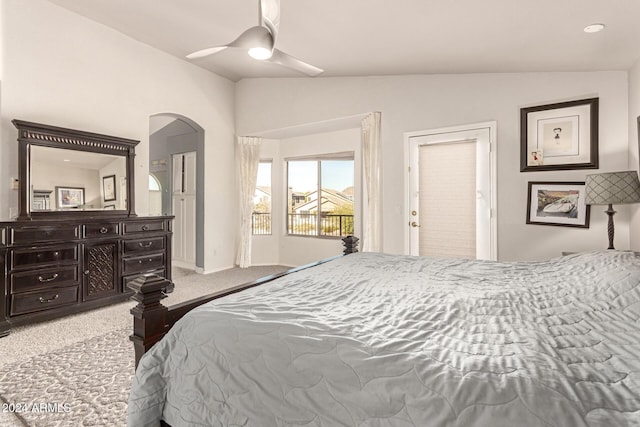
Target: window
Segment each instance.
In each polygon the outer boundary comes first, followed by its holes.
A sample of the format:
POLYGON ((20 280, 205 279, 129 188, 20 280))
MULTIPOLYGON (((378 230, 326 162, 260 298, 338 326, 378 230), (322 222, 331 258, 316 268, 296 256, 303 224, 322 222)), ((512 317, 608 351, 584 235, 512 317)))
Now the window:
POLYGON ((149 174, 149 215, 162 215, 162 187, 160 182, 156 176, 152 174, 149 174))
POLYGON ((159 180, 152 174, 150 174, 149 177, 149 190, 152 191, 161 191, 161 186, 159 180))
POLYGON ((354 226, 354 164, 353 153, 342 153, 319 158, 291 159, 287 161, 287 234, 292 235, 315 236, 333 236, 338 237, 353 234, 354 226))
POLYGON ((268 235, 272 234, 271 227, 271 194, 272 160, 267 161, 260 161, 258 169, 256 188, 254 196, 254 207, 252 217, 252 235, 268 235))

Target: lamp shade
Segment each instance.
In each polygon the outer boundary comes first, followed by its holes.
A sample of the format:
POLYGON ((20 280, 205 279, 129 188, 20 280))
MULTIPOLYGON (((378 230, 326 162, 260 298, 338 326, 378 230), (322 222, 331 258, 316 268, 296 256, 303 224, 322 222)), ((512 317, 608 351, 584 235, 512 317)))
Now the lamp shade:
POLYGON ((640 202, 640 182, 636 171, 623 171, 616 172, 587 175, 585 184, 586 198, 586 205, 592 205, 625 204, 640 202))

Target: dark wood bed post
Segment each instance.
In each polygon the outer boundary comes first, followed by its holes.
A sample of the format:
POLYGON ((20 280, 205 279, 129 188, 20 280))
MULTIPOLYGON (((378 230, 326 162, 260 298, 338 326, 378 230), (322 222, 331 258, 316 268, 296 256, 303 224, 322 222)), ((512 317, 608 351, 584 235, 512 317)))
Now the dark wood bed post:
MULTIPOLYGON (((191 300, 168 307, 164 306, 161 302, 174 288, 174 284, 169 280, 153 274, 149 274, 141 276, 127 285, 135 293, 131 298, 139 303, 130 311, 134 318, 134 331, 130 338, 134 345, 135 353, 135 363, 136 369, 142 356, 156 343, 163 337, 176 321, 189 311, 200 305, 218 298, 264 284, 291 273, 322 264, 339 257, 337 256, 298 267, 250 282, 242 284, 191 300)), ((343 254, 346 255, 357 252, 359 238, 352 236, 347 236, 342 239, 344 247, 343 254)))
POLYGON ((343 244, 345 248, 343 252, 345 256, 346 255, 358 252, 357 245, 358 247, 359 238, 350 235, 343 238, 342 237, 343 244))
POLYGON ((167 293, 173 292, 174 284, 170 281, 154 274, 150 274, 141 276, 127 285, 135 292, 131 298, 139 303, 129 311, 134 316, 134 331, 130 338, 134 345, 135 355, 135 364, 136 368, 141 357, 148 350, 166 334, 167 328, 167 318, 168 308, 160 303, 161 300, 167 297, 167 293))

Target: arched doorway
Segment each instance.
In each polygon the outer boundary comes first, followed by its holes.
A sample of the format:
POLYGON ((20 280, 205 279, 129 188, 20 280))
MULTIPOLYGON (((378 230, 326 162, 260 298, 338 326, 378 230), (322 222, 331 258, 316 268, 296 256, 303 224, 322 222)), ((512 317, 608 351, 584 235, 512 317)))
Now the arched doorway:
POLYGON ((150 189, 149 200, 150 212, 159 210, 159 214, 175 216, 173 227, 173 262, 175 266, 192 269, 203 269, 204 260, 204 129, 192 120, 182 115, 171 113, 163 113, 150 116, 149 157, 149 167, 150 179, 156 180, 160 191, 150 189))

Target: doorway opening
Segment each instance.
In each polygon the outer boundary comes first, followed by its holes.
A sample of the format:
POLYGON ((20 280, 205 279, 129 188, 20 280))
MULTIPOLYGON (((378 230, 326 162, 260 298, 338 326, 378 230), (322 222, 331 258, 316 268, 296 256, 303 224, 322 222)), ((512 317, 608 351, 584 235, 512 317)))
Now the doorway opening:
POLYGON ((408 216, 406 237, 408 253, 412 255, 468 258, 497 260, 496 175, 496 151, 495 146, 496 122, 476 124, 427 130, 405 134, 407 168, 409 175, 406 202, 408 216))
POLYGON ((172 113, 162 113, 150 117, 149 171, 150 175, 149 206, 150 214, 174 215, 173 228, 172 262, 175 266, 199 271, 203 271, 204 259, 204 129, 192 120, 184 116, 172 113))

